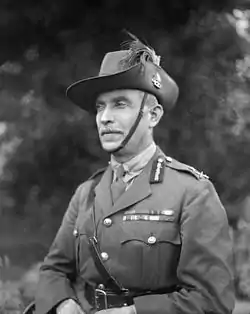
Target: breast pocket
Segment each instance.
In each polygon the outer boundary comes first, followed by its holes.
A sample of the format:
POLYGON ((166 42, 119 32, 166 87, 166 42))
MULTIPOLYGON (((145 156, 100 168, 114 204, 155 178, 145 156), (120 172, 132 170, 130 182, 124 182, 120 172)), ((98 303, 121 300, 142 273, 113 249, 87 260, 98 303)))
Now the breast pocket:
POLYGON ((142 284, 147 288, 154 289, 159 289, 159 287, 165 287, 176 283, 176 273, 181 245, 181 241, 179 227, 176 223, 170 222, 148 222, 143 221, 139 222, 126 222, 126 226, 125 230, 128 230, 122 236, 121 244, 122 250, 122 258, 126 259, 129 255, 131 265, 138 280, 142 280, 142 284))

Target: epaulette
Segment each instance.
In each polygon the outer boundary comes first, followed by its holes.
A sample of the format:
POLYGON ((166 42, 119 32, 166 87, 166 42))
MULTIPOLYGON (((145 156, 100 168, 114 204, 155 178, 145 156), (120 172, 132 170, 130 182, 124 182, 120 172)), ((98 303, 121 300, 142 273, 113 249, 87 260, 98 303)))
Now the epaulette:
POLYGON ((107 168, 108 167, 104 167, 102 168, 101 168, 94 172, 88 179, 89 180, 91 180, 95 178, 99 175, 104 173, 107 168))
POLYGON ((171 157, 167 156, 165 156, 166 163, 164 164, 168 167, 174 169, 178 171, 182 171, 188 173, 192 175, 197 179, 200 180, 205 179, 209 179, 209 176, 208 176, 201 171, 201 172, 191 166, 180 162, 176 160, 171 157))

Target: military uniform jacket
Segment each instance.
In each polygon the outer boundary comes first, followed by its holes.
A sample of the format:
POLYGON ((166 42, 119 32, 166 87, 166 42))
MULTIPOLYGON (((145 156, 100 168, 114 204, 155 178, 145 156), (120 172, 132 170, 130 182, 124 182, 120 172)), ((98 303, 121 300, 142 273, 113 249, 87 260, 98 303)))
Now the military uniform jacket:
POLYGON ((60 228, 48 254, 41 268, 36 300, 36 314, 46 314, 61 301, 68 298, 72 298, 78 301, 87 314, 95 311, 86 300, 85 289, 87 285, 95 286, 104 282, 96 268, 89 249, 88 238, 96 231, 105 265, 112 275, 126 288, 137 291, 166 289, 177 285, 180 289, 171 293, 144 295, 134 297, 134 303, 138 314, 176 314, 231 313, 234 306, 234 297, 232 267, 232 244, 229 234, 229 228, 226 214, 212 183, 207 177, 193 168, 167 157, 158 149, 152 159, 126 192, 112 205, 110 186, 113 174, 109 165, 103 173, 99 173, 78 187, 65 214, 60 228), (96 179, 100 181, 93 190, 91 186, 96 179), (93 209, 95 214, 95 224, 93 220, 93 209))

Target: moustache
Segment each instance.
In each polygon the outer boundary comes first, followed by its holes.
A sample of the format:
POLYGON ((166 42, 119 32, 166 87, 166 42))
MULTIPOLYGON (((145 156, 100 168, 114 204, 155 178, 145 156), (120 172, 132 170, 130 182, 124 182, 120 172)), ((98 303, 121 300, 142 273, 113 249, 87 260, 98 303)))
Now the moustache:
POLYGON ((112 129, 114 128, 106 127, 108 128, 104 128, 100 130, 100 134, 102 135, 109 134, 123 134, 123 132, 117 129, 112 129))

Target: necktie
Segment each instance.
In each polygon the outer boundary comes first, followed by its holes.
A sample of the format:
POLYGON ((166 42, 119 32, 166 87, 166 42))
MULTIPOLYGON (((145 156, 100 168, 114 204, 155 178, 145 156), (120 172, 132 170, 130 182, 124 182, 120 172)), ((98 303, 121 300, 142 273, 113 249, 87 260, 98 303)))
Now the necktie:
POLYGON ((126 185, 123 180, 124 172, 125 174, 124 168, 121 164, 117 169, 115 173, 116 174, 116 178, 114 182, 111 185, 111 191, 112 195, 113 203, 115 203, 117 199, 121 196, 121 194, 125 191, 126 185))

